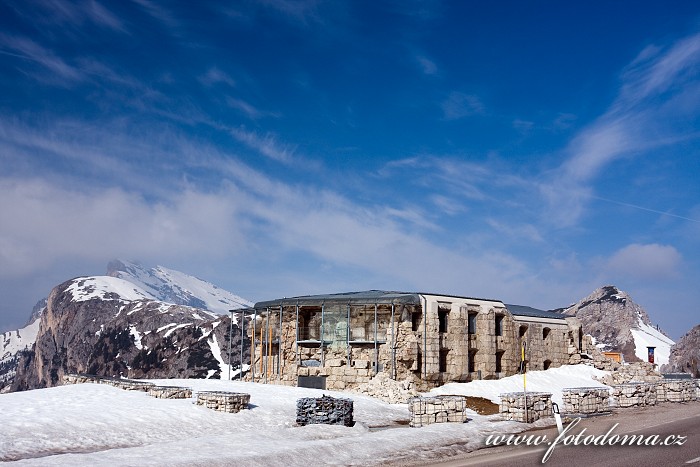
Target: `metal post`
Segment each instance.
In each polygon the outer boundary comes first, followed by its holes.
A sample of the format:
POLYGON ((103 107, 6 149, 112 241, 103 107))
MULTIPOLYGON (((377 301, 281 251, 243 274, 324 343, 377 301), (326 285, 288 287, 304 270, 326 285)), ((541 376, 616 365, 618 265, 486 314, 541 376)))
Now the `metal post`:
POLYGON ((283 305, 280 305, 279 316, 279 322, 278 345, 278 362, 277 366, 278 380, 280 380, 282 376, 282 321, 283 305))
POLYGON ((375 376, 378 372, 378 346, 377 337, 378 339, 377 332, 377 304, 375 301, 374 310, 374 341, 375 363, 375 376))
POLYGON ((231 378, 231 354, 232 334, 233 318, 233 314, 234 310, 229 310, 230 316, 230 321, 228 349, 228 379, 230 382, 231 378))
POLYGON ((322 303, 322 308, 321 312, 322 314, 321 319, 320 340, 321 364, 321 367, 325 366, 324 365, 324 317, 325 303, 322 303))
POLYGON ((244 328, 243 330, 245 320, 244 313, 242 310, 241 315, 241 319, 239 324, 241 329, 240 340, 240 359, 239 380, 242 381, 243 379, 243 367, 242 369, 243 361, 243 350, 244 332, 244 328))
POLYGON ((299 349, 299 305, 297 300, 296 307, 296 326, 295 324, 296 330, 295 351, 297 357, 298 365, 301 365, 301 361, 299 349))
POLYGON ((396 359, 395 338, 394 321, 395 309, 395 305, 392 300, 391 311, 391 339, 392 361, 392 372, 393 378, 395 381, 397 376, 396 371, 396 359))
POLYGON ((350 329, 351 307, 349 302, 347 305, 347 315, 346 334, 347 356, 347 366, 349 367, 351 364, 351 357, 350 334, 350 329))
POLYGON ((256 334, 257 309, 254 309, 253 328, 254 326, 252 338, 251 353, 251 362, 252 378, 252 382, 255 382, 255 348, 256 344, 255 340, 256 334))

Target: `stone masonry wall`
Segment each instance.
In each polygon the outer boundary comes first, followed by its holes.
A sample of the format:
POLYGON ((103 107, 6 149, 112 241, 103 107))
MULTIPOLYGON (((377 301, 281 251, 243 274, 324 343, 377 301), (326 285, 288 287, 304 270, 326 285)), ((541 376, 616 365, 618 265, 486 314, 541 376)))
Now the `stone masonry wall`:
POLYGON ((453 422, 462 423, 468 421, 466 410, 466 396, 446 396, 426 397, 417 397, 411 398, 408 402, 409 411, 411 415, 410 427, 418 427, 429 424, 453 422))
POLYGON ((516 392, 512 393, 501 394, 500 413, 505 420, 511 420, 528 423, 532 423, 538 419, 552 416, 552 408, 551 393, 533 392, 516 392))
POLYGON ((324 395, 320 398, 302 398, 297 400, 296 409, 296 423, 301 426, 312 424, 320 424, 341 425, 349 427, 354 425, 353 414, 353 401, 349 399, 335 398, 324 395))
POLYGON ((567 388, 562 390, 563 408, 563 412, 569 414, 585 414, 604 413, 610 411, 610 393, 608 388, 593 387, 589 388, 582 387, 580 388, 567 388))
POLYGON ((612 394, 613 406, 623 408, 656 405, 657 401, 656 383, 632 382, 627 384, 616 385, 612 387, 612 394))
POLYGON ((247 409, 250 399, 250 395, 243 393, 226 392, 202 391, 197 394, 196 404, 205 406, 207 408, 214 410, 231 413, 236 413, 243 409, 247 409))
POLYGON ((697 389, 695 381, 688 379, 683 379, 673 380, 669 379, 656 382, 657 402, 687 402, 697 400, 697 389))

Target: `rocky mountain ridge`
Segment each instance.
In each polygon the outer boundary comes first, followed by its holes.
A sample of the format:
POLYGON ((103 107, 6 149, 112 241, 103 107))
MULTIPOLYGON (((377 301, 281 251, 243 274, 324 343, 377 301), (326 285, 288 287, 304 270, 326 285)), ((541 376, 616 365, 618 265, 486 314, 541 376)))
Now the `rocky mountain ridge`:
MULTIPOLYGON (((135 359, 136 367, 122 357, 122 365, 113 365, 109 370, 114 372, 127 370, 138 377, 138 364, 146 360, 144 374, 159 374, 166 377, 174 371, 178 374, 204 374, 192 368, 196 360, 207 361, 205 374, 210 375, 221 374, 222 362, 220 343, 228 338, 228 311, 253 305, 249 301, 207 282, 186 274, 160 266, 150 269, 135 263, 114 260, 108 266, 108 276, 95 276, 75 279, 64 283, 55 288, 47 299, 41 300, 33 309, 28 324, 22 329, 0 334, 0 391, 29 388, 52 384, 52 371, 56 374, 72 364, 83 369, 86 348, 93 344, 101 347, 102 357, 94 356, 87 367, 96 372, 107 371, 109 350, 121 346, 125 352, 119 357, 129 356, 135 359), (189 332, 198 339, 185 351, 180 350, 177 357, 166 355, 178 335, 189 332), (92 337, 85 335, 80 343, 74 341, 73 334, 79 326, 94 333, 92 337), (170 359, 168 365, 154 362, 159 355, 170 359), (81 349, 75 352, 64 345, 67 340, 81 349), (118 303, 123 310, 118 312, 112 308, 118 303), (137 358, 134 349, 145 352, 137 358), (86 313, 92 317, 87 321, 81 316, 86 313), (172 363, 183 358, 191 362, 172 363), (171 371, 165 366, 177 368, 171 371)), ((234 317, 234 330, 238 328, 234 317)))
MULTIPOLYGON (((238 350, 240 343, 240 332, 236 316, 231 326, 230 318, 202 309, 153 300, 144 290, 122 279, 106 276, 94 276, 72 279, 54 288, 49 295, 46 310, 41 316, 35 345, 32 351, 21 355, 12 390, 22 390, 56 385, 65 373, 82 373, 131 378, 190 378, 220 377, 228 368, 227 356, 229 325, 233 329, 231 345, 238 350)), ((239 362, 230 362, 237 367, 239 362)), ((244 354, 250 351, 244 347, 244 354)))
POLYGON ((677 343, 671 349, 669 363, 662 368, 662 371, 672 373, 686 373, 690 374, 695 378, 700 378, 700 324, 698 324, 681 337, 677 343))
POLYGON ((583 332, 592 336, 599 348, 603 351, 621 352, 627 362, 642 361, 647 361, 647 346, 655 346, 655 363, 663 364, 668 362, 671 347, 674 343, 666 334, 657 327, 653 326, 647 313, 642 307, 635 303, 627 293, 610 284, 596 289, 593 293, 576 303, 566 308, 553 310, 570 316, 575 316, 582 322, 583 332))

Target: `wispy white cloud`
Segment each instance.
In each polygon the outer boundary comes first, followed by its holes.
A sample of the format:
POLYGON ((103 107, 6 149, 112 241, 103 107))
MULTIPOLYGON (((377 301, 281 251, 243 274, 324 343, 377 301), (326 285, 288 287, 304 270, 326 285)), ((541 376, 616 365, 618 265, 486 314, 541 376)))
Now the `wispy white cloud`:
POLYGON ((477 96, 456 91, 452 91, 449 95, 441 104, 444 120, 454 120, 483 113, 484 109, 483 105, 477 96))
POLYGON ((227 97, 226 102, 228 106, 239 111, 245 115, 252 120, 255 120, 266 117, 273 117, 277 118, 281 115, 276 112, 267 111, 261 110, 244 100, 231 97, 227 97))
POLYGON ((55 33, 72 34, 87 23, 91 23, 117 32, 127 32, 122 20, 104 5, 96 0, 61 1, 45 0, 26 0, 15 6, 16 12, 38 24, 45 26, 60 26, 62 30, 57 29, 51 30, 55 33))
POLYGON ((213 67, 209 69, 208 68, 207 72, 199 77, 199 81, 204 85, 209 86, 220 83, 226 84, 231 87, 235 87, 236 83, 234 79, 229 76, 228 74, 221 70, 217 67, 213 67))
POLYGON ((131 0, 138 5, 147 13, 166 27, 173 34, 177 35, 180 28, 180 22, 171 11, 160 4, 149 0, 131 0))
POLYGON ((318 10, 320 4, 319 0, 260 0, 260 4, 278 12, 289 18, 294 22, 298 24, 307 25, 313 23, 323 22, 318 10))
POLYGON ((618 96, 606 112, 572 139, 565 151, 566 159, 558 169, 552 172, 539 189, 550 206, 546 216, 559 225, 573 226, 580 220, 594 192, 593 186, 599 174, 617 160, 628 157, 637 157, 653 149, 700 137, 697 131, 686 132, 687 125, 683 124, 700 116, 700 109, 694 105, 688 105, 688 101, 700 99, 700 33, 680 40, 668 47, 648 47, 624 70, 618 96))
POLYGON ((79 69, 65 61, 50 50, 45 48, 32 40, 23 37, 0 34, 0 49, 4 49, 5 53, 9 52, 11 54, 25 59, 38 64, 44 68, 43 73, 34 73, 35 78, 41 81, 51 83, 69 84, 84 80, 84 75, 79 69))
POLYGON ((248 131, 242 128, 235 128, 230 131, 232 136, 240 142, 255 150, 266 157, 281 163, 290 164, 296 149, 295 147, 282 144, 278 142, 277 137, 270 133, 261 136, 257 133, 252 131, 248 131))
POLYGON ((613 254, 605 264, 605 273, 620 280, 662 280, 667 281, 679 277, 679 269, 682 263, 682 257, 675 247, 670 245, 650 244, 635 244, 625 246, 613 254))
POLYGON ((434 61, 423 55, 417 55, 415 58, 422 71, 426 75, 436 75, 438 71, 437 66, 434 61))

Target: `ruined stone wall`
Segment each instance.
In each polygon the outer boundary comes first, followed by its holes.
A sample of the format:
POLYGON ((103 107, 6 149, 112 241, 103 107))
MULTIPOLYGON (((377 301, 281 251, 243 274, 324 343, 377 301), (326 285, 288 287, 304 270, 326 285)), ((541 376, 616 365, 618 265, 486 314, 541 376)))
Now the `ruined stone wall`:
POLYGON ((245 393, 224 392, 206 391, 202 391, 197 394, 196 404, 201 405, 213 410, 231 413, 236 413, 243 409, 247 409, 250 401, 250 395, 245 393))
MULTIPOLYGON (((570 363, 570 347, 575 347, 573 334, 577 330, 571 328, 566 320, 558 320, 531 318, 516 316, 515 323, 518 327, 518 334, 521 334, 521 327, 526 327, 523 337, 518 339, 519 342, 526 341, 526 358, 528 371, 541 370, 558 367, 570 363)), ((578 353, 575 349, 572 353, 578 353)))

